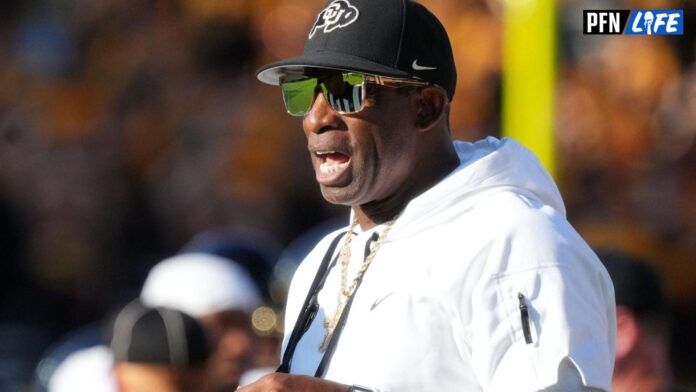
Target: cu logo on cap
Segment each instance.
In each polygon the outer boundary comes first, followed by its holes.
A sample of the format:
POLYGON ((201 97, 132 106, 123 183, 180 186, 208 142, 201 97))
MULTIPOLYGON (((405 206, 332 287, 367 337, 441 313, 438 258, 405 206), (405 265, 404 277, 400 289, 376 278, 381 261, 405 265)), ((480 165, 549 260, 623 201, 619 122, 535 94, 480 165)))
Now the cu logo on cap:
POLYGON ((357 20, 359 13, 357 8, 353 6, 346 0, 335 0, 328 5, 325 9, 320 12, 309 34, 309 38, 311 39, 317 30, 323 29, 324 33, 328 33, 336 29, 345 27, 351 24, 357 20))

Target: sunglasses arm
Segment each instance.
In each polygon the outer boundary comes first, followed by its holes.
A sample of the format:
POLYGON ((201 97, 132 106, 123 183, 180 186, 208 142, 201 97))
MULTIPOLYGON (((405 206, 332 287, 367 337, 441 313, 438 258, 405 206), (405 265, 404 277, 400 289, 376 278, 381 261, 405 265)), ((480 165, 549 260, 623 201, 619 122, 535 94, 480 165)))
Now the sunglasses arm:
POLYGON ((384 86, 390 87, 411 86, 425 86, 431 84, 425 81, 421 81, 410 79, 403 79, 387 77, 383 76, 371 75, 365 75, 366 82, 369 82, 384 86))

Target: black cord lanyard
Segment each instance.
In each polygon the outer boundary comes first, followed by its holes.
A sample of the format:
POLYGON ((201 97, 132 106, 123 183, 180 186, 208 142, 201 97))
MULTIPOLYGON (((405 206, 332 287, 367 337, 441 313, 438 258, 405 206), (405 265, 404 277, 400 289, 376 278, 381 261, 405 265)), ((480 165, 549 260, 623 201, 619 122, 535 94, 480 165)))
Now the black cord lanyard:
MULTIPOLYGON (((290 364, 294 355, 297 345, 314 320, 319 309, 318 298, 318 294, 322 288, 331 269, 336 263, 338 255, 331 260, 337 246, 340 240, 345 234, 345 232, 338 234, 331 243, 325 255, 319 268, 305 300, 302 310, 298 317, 292 332, 283 356, 281 364, 276 371, 282 373, 289 373, 290 368, 290 364)), ((334 352, 344 326, 354 298, 357 291, 362 281, 362 276, 358 281, 352 295, 348 300, 327 345, 326 350, 318 367, 315 373, 315 377, 322 377, 331 358, 334 352)), ((378 236, 375 231, 365 245, 364 259, 369 255, 371 243, 377 240, 378 236)))
MULTIPOLYGON (((342 232, 333 239, 318 269, 313 282, 309 290, 301 311, 297 319, 285 350, 281 363, 276 372, 283 373, 289 373, 290 364, 298 343, 301 338, 308 329, 316 316, 319 306, 317 297, 319 292, 323 286, 330 269, 329 263, 336 248, 340 240, 347 232, 342 232)), ((331 264, 336 263, 337 256, 331 264)))
MULTIPOLYGON (((353 294, 349 297, 347 302, 327 345, 326 350, 318 367, 315 373, 315 377, 322 377, 330 360, 333 355, 344 326, 356 293, 362 282, 363 274, 360 277, 356 284, 353 294)), ((378 234, 374 232, 370 239, 366 242, 363 260, 367 258, 370 253, 370 245, 379 238, 378 234)))

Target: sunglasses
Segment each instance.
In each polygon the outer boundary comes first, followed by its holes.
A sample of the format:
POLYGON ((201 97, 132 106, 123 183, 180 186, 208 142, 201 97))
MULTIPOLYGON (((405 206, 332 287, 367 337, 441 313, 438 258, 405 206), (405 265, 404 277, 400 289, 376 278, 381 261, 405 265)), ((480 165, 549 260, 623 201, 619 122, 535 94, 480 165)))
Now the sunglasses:
POLYGON ((373 84, 393 88, 413 86, 425 86, 430 83, 412 79, 402 79, 351 72, 337 72, 315 77, 306 74, 286 75, 280 78, 280 85, 286 110, 291 116, 304 116, 310 111, 316 96, 317 87, 320 87, 322 94, 333 110, 340 114, 353 114, 363 110, 366 97, 366 84, 373 84))

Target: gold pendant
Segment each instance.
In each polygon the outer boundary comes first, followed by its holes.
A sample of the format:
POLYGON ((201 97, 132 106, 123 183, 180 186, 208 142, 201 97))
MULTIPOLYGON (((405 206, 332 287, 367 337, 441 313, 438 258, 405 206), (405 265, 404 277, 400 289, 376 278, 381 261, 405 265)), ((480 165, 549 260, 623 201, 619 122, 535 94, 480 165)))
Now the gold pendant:
POLYGON ((345 302, 340 300, 338 306, 332 318, 327 316, 324 320, 325 335, 318 347, 320 352, 325 352, 328 346, 328 344, 331 338, 345 306, 345 302))
POLYGON ((331 334, 329 334, 327 333, 322 340, 318 347, 319 351, 323 353, 324 352, 326 351, 331 334))

